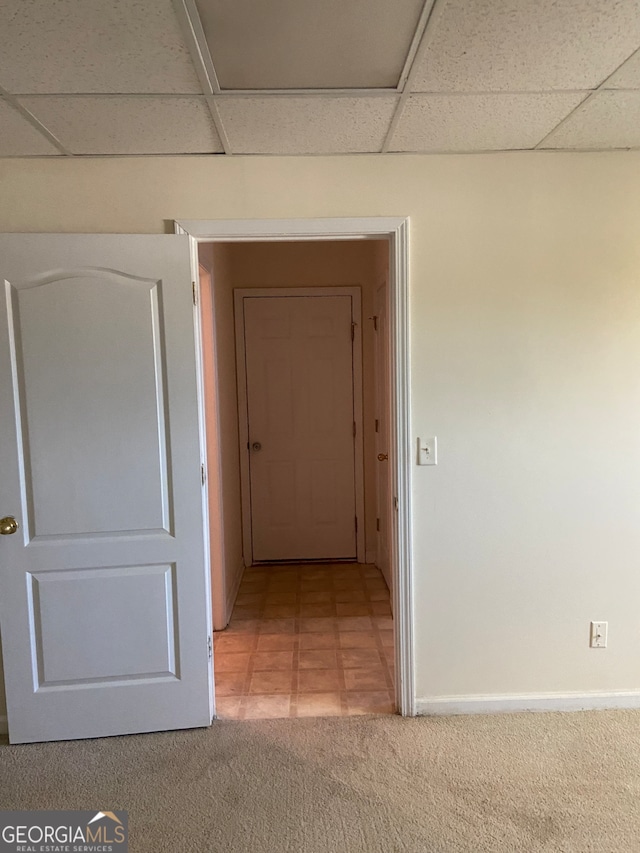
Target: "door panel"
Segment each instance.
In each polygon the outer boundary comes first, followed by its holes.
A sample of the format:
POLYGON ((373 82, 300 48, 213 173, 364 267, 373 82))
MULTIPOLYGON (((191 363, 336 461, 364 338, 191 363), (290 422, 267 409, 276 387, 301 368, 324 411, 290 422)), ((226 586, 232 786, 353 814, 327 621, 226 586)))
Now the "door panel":
POLYGON ((110 568, 37 573, 30 575, 29 603, 33 611, 34 656, 37 662, 36 690, 63 684, 88 684, 129 678, 150 679, 170 676, 177 677, 176 664, 177 639, 174 622, 173 597, 175 593, 175 565, 125 566, 110 568), (88 655, 86 650, 100 648, 101 655, 88 655), (100 598, 100 608, 95 608, 94 600, 100 598), (112 630, 115 624, 119 625, 117 634, 112 630), (144 644, 138 641, 139 636, 144 636, 144 644))
POLYGON ((351 333, 352 301, 350 296, 268 296, 243 298, 247 402, 249 429, 252 538, 254 561, 302 559, 352 559, 356 557, 355 513, 355 455, 354 446, 353 359, 351 333))
POLYGON ((67 271, 27 286, 6 285, 8 291, 11 357, 14 367, 14 401, 21 427, 21 466, 24 472, 22 500, 29 512, 23 521, 26 539, 50 535, 75 535, 169 528, 169 507, 165 411, 166 380, 159 312, 159 282, 135 279, 112 273, 67 271), (128 467, 135 456, 137 477, 132 481, 128 467), (123 434, 127 436, 128 453, 119 452, 123 434), (66 403, 54 405, 54 396, 66 403))
POLYGON ((0 235, 0 267, 6 298, 0 307, 0 397, 4 438, 0 451, 0 515, 14 515, 21 526, 16 535, 0 537, 3 593, 0 604, 10 740, 14 742, 76 738, 206 725, 210 723, 207 588, 204 559, 195 351, 188 240, 182 236, 0 235))

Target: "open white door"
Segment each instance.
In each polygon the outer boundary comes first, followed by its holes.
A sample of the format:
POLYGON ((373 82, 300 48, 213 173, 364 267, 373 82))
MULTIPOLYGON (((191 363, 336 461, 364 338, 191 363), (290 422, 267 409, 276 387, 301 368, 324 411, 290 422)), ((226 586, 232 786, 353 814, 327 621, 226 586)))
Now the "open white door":
POLYGON ((5 521, 0 538, 0 616, 11 743, 91 737, 209 725, 211 719, 208 638, 208 593, 203 540, 201 467, 189 239, 181 236, 65 235, 0 235, 0 275, 5 290, 0 309, 0 517, 14 516, 19 528, 5 521))

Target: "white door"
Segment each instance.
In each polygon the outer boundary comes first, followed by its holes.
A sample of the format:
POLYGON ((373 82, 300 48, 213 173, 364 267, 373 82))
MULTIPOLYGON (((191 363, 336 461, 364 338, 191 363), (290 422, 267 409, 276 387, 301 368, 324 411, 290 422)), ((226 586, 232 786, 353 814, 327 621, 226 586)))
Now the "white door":
POLYGON ((0 235, 0 274, 5 291, 0 310, 0 409, 3 421, 0 448, 0 516, 14 516, 19 528, 10 536, 11 522, 4 522, 0 545, 0 613, 10 741, 19 742, 80 738, 209 725, 210 721, 207 588, 204 562, 201 479, 193 315, 188 238, 180 236, 64 235, 0 235))
POLYGON ((244 325, 251 504, 252 546, 254 561, 333 559, 356 559, 356 520, 352 322, 352 298, 348 296, 244 297, 244 325))
POLYGON ((390 399, 389 338, 387 300, 387 286, 384 284, 378 288, 375 298, 375 361, 376 391, 376 473, 377 555, 376 564, 383 574, 390 590, 392 590, 392 577, 390 551, 391 535, 390 472, 389 450, 390 446, 390 422, 389 403, 390 399))

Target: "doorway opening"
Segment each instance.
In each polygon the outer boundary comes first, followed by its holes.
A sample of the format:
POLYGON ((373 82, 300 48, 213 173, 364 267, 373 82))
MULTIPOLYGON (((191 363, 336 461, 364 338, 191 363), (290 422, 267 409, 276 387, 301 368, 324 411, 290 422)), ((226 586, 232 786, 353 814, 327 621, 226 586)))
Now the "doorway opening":
POLYGON ((391 711, 394 706, 405 715, 413 714, 412 658, 408 545, 408 479, 406 421, 406 222, 402 220, 183 223, 175 229, 192 236, 194 269, 199 268, 203 403, 203 441, 207 448, 208 492, 217 716, 298 716, 391 711), (329 447, 348 421, 355 434, 334 451, 329 447), (334 331, 348 327, 349 347, 339 344, 334 331), (301 444, 296 458, 285 458, 297 440, 301 444), (279 450, 274 449, 281 432, 289 433, 279 450), (313 509, 316 524, 307 524, 313 509), (325 446, 318 440, 324 428, 325 446))

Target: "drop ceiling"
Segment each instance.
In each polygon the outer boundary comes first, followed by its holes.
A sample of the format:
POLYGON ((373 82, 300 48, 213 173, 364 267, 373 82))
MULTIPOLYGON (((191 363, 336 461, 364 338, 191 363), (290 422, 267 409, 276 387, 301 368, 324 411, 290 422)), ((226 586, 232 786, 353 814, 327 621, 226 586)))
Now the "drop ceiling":
POLYGON ((0 0, 0 157, 52 156, 56 157, 185 154, 276 154, 299 155, 391 152, 463 152, 509 150, 603 150, 640 148, 640 0, 126 0, 0 0))

